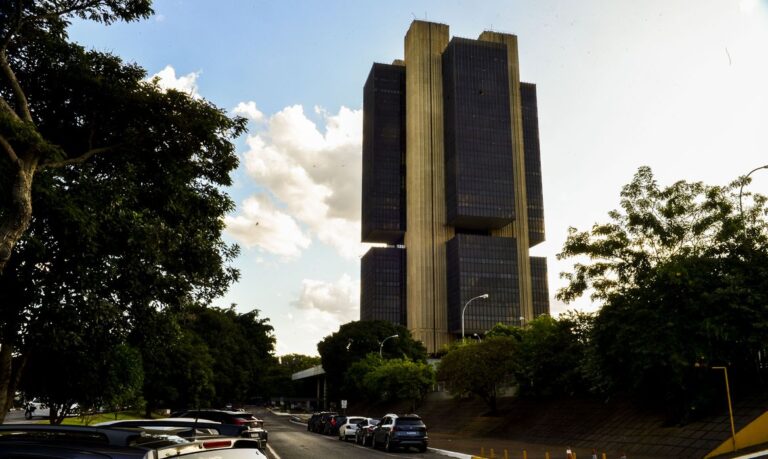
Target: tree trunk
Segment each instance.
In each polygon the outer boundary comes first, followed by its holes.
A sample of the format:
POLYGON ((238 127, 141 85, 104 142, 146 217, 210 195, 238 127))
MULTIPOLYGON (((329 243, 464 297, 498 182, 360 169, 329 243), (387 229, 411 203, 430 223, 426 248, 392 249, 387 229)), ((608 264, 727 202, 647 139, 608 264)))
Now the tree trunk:
MULTIPOLYGON (((13 346, 6 344, 0 344, 0 408, 5 408, 8 404, 8 398, 10 397, 12 402, 13 392, 9 393, 12 385, 12 362, 13 346)), ((0 415, 0 423, 3 423, 7 414, 7 409, 4 409, 0 415)))
POLYGON ((0 274, 2 274, 16 244, 28 228, 32 217, 32 184, 37 165, 37 159, 27 160, 18 159, 15 165, 15 172, 12 183, 10 204, 7 215, 0 222, 0 274))

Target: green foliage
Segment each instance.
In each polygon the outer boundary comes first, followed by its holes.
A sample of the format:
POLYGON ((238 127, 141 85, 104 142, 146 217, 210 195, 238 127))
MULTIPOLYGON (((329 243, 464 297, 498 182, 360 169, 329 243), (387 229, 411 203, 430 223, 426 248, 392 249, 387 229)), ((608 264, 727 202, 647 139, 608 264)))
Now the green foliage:
MULTIPOLYGON (((33 217, 29 228, 15 244, 10 261, 0 260, 0 290, 3 296, 0 311, 0 344, 16 346, 33 376, 23 380, 24 389, 64 405, 75 399, 84 406, 126 403, 144 374, 143 393, 149 410, 160 403, 193 406, 220 402, 213 397, 240 399, 258 393, 264 367, 272 365, 271 327, 255 313, 243 314, 201 309, 223 294, 239 273, 229 265, 239 249, 222 241, 223 216, 235 207, 224 191, 238 162, 233 140, 245 130, 245 119, 231 117, 210 102, 146 82, 145 70, 108 53, 90 51, 66 39, 67 22, 75 17, 107 23, 145 18, 152 12, 150 0, 50 1, 14 0, 0 3, 0 62, 6 58, 23 95, 5 71, 0 79, 0 133, 31 172, 33 217), (221 334, 213 336, 204 326, 189 326, 182 312, 190 308, 190 313, 221 334), (98 152, 83 162, 77 162, 87 152, 98 152)), ((0 156, 0 228, 16 216, 10 191, 17 169, 4 151, 0 156)), ((5 368, 0 369, 0 387, 10 377, 5 368)))
POLYGON ((415 362, 408 359, 389 359, 383 361, 366 373, 363 379, 363 384, 368 394, 374 394, 378 397, 373 400, 385 400, 389 401, 400 400, 411 400, 413 411, 427 392, 435 385, 435 372, 429 364, 421 362, 415 362))
POLYGON ((515 374, 521 396, 545 397, 568 396, 586 393, 588 388, 584 368, 590 325, 592 318, 589 314, 572 312, 555 319, 545 314, 532 321, 521 331, 518 352, 516 357, 515 374))
POLYGON ((507 337, 514 338, 518 340, 522 339, 522 330, 520 327, 511 325, 505 325, 501 323, 498 323, 485 333, 485 337, 507 337))
POLYGON ((420 342, 413 339, 410 333, 405 327, 385 321, 356 321, 342 325, 339 330, 318 343, 318 350, 321 357, 322 365, 326 372, 329 386, 329 397, 334 398, 343 392, 347 398, 355 396, 348 388, 344 389, 344 378, 347 371, 352 364, 372 352, 378 353, 382 340, 397 333, 398 337, 387 340, 381 352, 385 358, 397 356, 420 362, 426 362, 426 350, 420 342))
POLYGON ((496 400, 499 388, 504 385, 510 386, 515 383, 514 376, 516 359, 519 346, 517 339, 501 336, 491 337, 479 342, 467 342, 447 353, 442 359, 438 368, 437 379, 445 382, 449 391, 456 396, 477 396, 485 402, 492 412, 496 412, 496 400))
POLYGON ((586 369, 591 381, 602 380, 600 390, 610 393, 630 393, 641 399, 662 404, 669 409, 670 419, 680 422, 715 405, 718 384, 706 368, 711 365, 729 365, 735 394, 759 388, 764 377, 758 363, 768 336, 768 249, 765 219, 767 213, 765 197, 745 193, 744 216, 739 213, 738 189, 745 181, 741 179, 725 187, 707 186, 701 183, 678 182, 666 188, 659 187, 649 168, 640 168, 633 181, 622 189, 621 211, 610 212, 611 224, 595 224, 590 232, 571 230, 560 258, 575 257, 590 263, 576 263, 573 272, 564 276, 570 283, 557 295, 567 301, 591 290, 593 298, 600 300, 602 307, 595 319, 587 354, 590 358, 586 369))

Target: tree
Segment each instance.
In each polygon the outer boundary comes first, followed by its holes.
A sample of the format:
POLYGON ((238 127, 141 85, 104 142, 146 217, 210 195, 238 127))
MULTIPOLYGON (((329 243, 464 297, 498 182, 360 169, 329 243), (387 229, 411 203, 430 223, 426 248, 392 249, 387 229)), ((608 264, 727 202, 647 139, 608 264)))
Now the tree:
POLYGON ((372 354, 373 358, 378 359, 378 364, 370 368, 363 377, 362 385, 371 400, 384 400, 388 401, 405 400, 411 400, 411 410, 414 411, 425 395, 435 385, 435 372, 429 364, 422 362, 415 362, 408 359, 391 359, 383 360, 379 358, 377 354, 372 354))
POLYGON ((437 380, 445 382, 449 391, 456 396, 477 396, 487 404, 492 414, 496 413, 496 402, 498 390, 502 385, 512 385, 514 381, 514 373, 519 345, 516 339, 508 337, 490 337, 480 342, 468 342, 461 345, 448 352, 442 359, 438 367, 437 380))
POLYGON ((19 0, 0 3, 0 186, 0 290, 4 307, 0 313, 0 406, 5 406, 24 365, 26 333, 35 321, 63 305, 76 308, 81 299, 115 309, 111 313, 128 318, 130 327, 139 327, 144 311, 160 307, 179 308, 190 302, 206 304, 222 293, 238 274, 226 265, 238 252, 221 240, 222 216, 234 206, 219 186, 231 184, 229 174, 238 165, 231 139, 244 131, 244 119, 229 119, 224 112, 204 100, 174 91, 165 92, 145 81, 146 73, 139 66, 123 64, 116 56, 87 50, 66 40, 67 19, 77 17, 107 22, 139 19, 151 13, 149 0, 54 0, 43 2, 19 0))
POLYGON ((420 362, 426 362, 426 349, 420 342, 413 339, 410 333, 405 327, 385 321, 354 321, 341 326, 338 331, 318 342, 318 350, 321 357, 322 365, 327 375, 330 397, 333 398, 342 392, 345 374, 352 363, 364 358, 370 352, 378 352, 382 341, 387 337, 397 334, 398 338, 389 339, 382 350, 383 356, 399 356, 420 362))
POLYGON ((75 404, 85 409, 137 398, 143 376, 141 362, 138 352, 122 344, 124 329, 118 317, 103 313, 105 306, 84 304, 76 310, 62 307, 57 311, 48 311, 48 320, 37 323, 29 334, 26 352, 28 359, 27 370, 22 379, 20 388, 28 398, 39 398, 50 407, 50 423, 60 424, 75 404))
POLYGON ((587 377, 586 360, 591 318, 590 314, 570 312, 557 319, 544 315, 531 321, 522 329, 515 369, 515 375, 521 396, 548 397, 582 395, 588 393, 589 383, 587 377))
POLYGON ((257 310, 242 314, 235 312, 234 305, 227 309, 208 307, 191 307, 184 311, 181 324, 183 328, 197 335, 201 341, 205 343, 213 360, 212 370, 215 395, 209 402, 216 406, 224 406, 227 402, 245 403, 265 394, 272 367, 278 363, 273 355, 275 340, 272 327, 269 323, 269 319, 259 319, 257 310))
POLYGON ((610 211, 611 223, 594 225, 591 231, 581 232, 571 229, 560 258, 573 257, 588 259, 590 263, 576 263, 574 272, 564 275, 570 283, 557 294, 561 299, 570 300, 588 291, 602 306, 595 319, 592 340, 607 390, 614 393, 630 393, 645 401, 652 401, 669 409, 670 420, 685 421, 693 412, 701 413, 714 404, 711 372, 700 369, 713 365, 729 365, 735 389, 759 386, 762 378, 759 362, 768 334, 768 248, 765 223, 766 199, 756 195, 743 216, 738 212, 737 188, 744 183, 742 179, 723 187, 681 181, 665 188, 659 187, 649 168, 641 168, 621 193, 621 211, 610 211))

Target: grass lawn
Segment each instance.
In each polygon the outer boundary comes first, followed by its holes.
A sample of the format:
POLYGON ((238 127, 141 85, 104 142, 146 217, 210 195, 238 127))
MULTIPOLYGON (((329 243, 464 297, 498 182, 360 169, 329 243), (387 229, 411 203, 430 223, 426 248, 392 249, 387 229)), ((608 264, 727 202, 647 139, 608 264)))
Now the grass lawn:
MULTIPOLYGON (((130 419, 145 419, 144 413, 136 411, 121 411, 123 412, 111 413, 98 413, 93 415, 68 417, 61 423, 64 425, 92 425, 103 422, 130 419)), ((162 416, 155 415, 155 417, 160 417, 162 416)))

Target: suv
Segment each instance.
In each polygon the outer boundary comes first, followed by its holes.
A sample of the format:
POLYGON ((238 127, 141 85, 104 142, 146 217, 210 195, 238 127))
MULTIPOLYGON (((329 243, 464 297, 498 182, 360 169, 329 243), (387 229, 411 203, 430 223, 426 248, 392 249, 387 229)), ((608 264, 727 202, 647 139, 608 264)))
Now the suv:
POLYGON ((0 424, 0 457, 57 457, 61 458, 88 457, 99 457, 105 459, 136 459, 173 457, 183 459, 207 459, 214 457, 225 459, 261 459, 267 457, 258 449, 257 442, 243 438, 219 437, 200 440, 183 438, 167 434, 151 434, 138 429, 29 424, 0 424))
POLYGON ((408 414, 400 416, 393 414, 387 414, 381 421, 378 426, 374 429, 372 441, 372 446, 375 448, 381 445, 388 451, 392 451, 399 447, 407 447, 414 446, 421 452, 426 452, 428 445, 427 429, 420 416, 413 414, 408 414))

